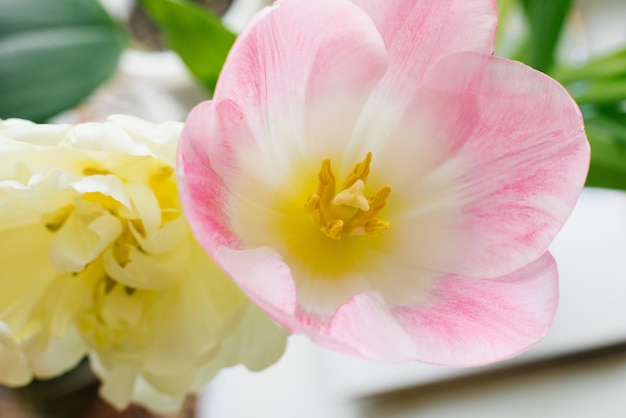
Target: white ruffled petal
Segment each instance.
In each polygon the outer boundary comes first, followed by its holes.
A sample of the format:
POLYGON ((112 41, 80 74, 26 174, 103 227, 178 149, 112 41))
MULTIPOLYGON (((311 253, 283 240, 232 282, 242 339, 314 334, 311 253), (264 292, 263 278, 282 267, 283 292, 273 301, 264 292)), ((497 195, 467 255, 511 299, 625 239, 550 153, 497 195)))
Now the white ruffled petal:
POLYGON ((169 121, 161 124, 155 124, 142 119, 127 115, 112 115, 107 119, 109 123, 113 124, 122 128, 136 141, 146 145, 150 150, 152 155, 164 162, 172 168, 175 164, 176 148, 180 134, 184 125, 182 122, 169 121))
POLYGON ((0 135, 4 136, 18 142, 36 146, 55 146, 61 144, 65 139, 67 135, 71 130, 71 126, 60 124, 56 125, 48 124, 36 124, 29 121, 18 119, 11 119, 0 122, 0 135))
MULTIPOLYGON (((88 350, 93 369, 103 382, 100 395, 120 410, 134 401, 158 412, 172 412, 179 408, 188 394, 207 382, 224 364, 217 355, 223 341, 231 338, 230 351, 248 353, 234 356, 233 362, 260 354, 253 349, 244 350, 237 345, 258 342, 278 349, 264 358, 266 366, 274 360, 284 345, 285 333, 255 334, 255 341, 232 338, 246 322, 243 316, 248 299, 195 242, 181 213, 173 167, 181 122, 154 124, 127 116, 112 116, 106 124, 88 123, 74 127, 42 126, 19 120, 0 121, 0 247, 5 243, 0 258, 0 323, 12 331, 0 336, 0 383, 22 386, 34 376, 50 378, 74 367, 88 350)), ((249 360, 260 368, 264 360, 249 360)))
POLYGON ((170 286, 180 279, 181 273, 189 259, 188 251, 184 246, 164 254, 148 254, 134 247, 129 247, 128 262, 122 266, 113 254, 112 250, 108 250, 103 254, 105 272, 110 277, 118 282, 130 287, 138 289, 146 289, 155 290, 164 289, 170 286))
POLYGON ((9 329, 4 322, 0 321, 0 384, 12 387, 16 387, 26 385, 31 381, 33 377, 28 360, 20 350, 17 342, 13 337, 9 329))
POLYGON ((119 236, 122 231, 122 225, 116 217, 100 209, 95 209, 93 205, 80 204, 53 237, 50 248, 51 261, 59 273, 81 271, 88 263, 92 261, 119 236))
POLYGON ((183 244, 185 240, 189 240, 190 234, 185 220, 182 216, 172 221, 167 223, 160 229, 151 234, 144 237, 141 233, 135 229, 131 222, 129 226, 136 240, 138 241, 141 248, 148 253, 153 254, 163 254, 173 250, 183 244))
POLYGON ((87 347, 79 334, 73 326, 63 337, 51 337, 49 340, 45 350, 33 362, 32 367, 35 375, 39 378, 50 378, 58 376, 65 372, 74 368, 87 353, 87 347))
MULTIPOLYGON (((138 371, 138 367, 134 364, 125 363, 120 361, 115 363, 106 369, 100 369, 105 372, 99 375, 102 381, 99 392, 100 396, 119 410, 123 410, 130 404, 138 371)), ((93 356, 90 359, 93 365, 93 356)))
POLYGON ((179 394, 168 394, 158 390, 146 380, 143 376, 139 376, 136 381, 133 392, 133 402, 144 407, 149 410, 162 414, 174 413, 180 410, 187 396, 187 393, 179 394))
POLYGON ((74 147, 78 149, 94 151, 117 152, 138 156, 145 155, 150 155, 150 150, 145 144, 136 142, 123 128, 114 125, 90 122, 77 125, 69 137, 69 141, 74 147))
POLYGON ((110 174, 106 175, 90 175, 72 183, 72 187, 80 194, 83 195, 87 193, 100 193, 105 196, 109 196, 130 210, 132 208, 130 199, 126 191, 124 183, 116 176, 110 174))
POLYGON ((155 195, 153 190, 148 186, 144 184, 134 184, 126 184, 126 190, 133 204, 133 211, 141 222, 146 234, 150 235, 156 232, 161 226, 161 209, 155 195))

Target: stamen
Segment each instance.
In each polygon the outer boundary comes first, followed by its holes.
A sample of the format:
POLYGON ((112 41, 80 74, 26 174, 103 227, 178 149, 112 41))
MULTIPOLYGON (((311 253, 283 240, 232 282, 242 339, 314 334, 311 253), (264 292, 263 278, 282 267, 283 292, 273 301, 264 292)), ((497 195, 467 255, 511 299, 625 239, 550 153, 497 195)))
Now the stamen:
POLYGON ((330 204, 335 194, 335 179, 333 174, 331 170, 331 166, 330 159, 326 159, 322 161, 321 168, 319 174, 319 183, 317 193, 320 199, 321 206, 324 207, 330 204))
POLYGON ((364 226, 364 231, 366 235, 372 237, 377 236, 388 229, 390 224, 386 221, 376 218, 374 218, 367 221, 364 226))
POLYGON ((309 213, 314 217, 315 222, 320 223, 322 222, 322 213, 320 205, 321 205, 319 196, 315 193, 310 195, 305 204, 304 209, 305 213, 309 213))
POLYGON ((370 215, 375 214, 372 212, 377 212, 383 209, 386 204, 386 201, 390 194, 392 190, 391 186, 385 185, 373 196, 369 199, 370 211, 370 215))
POLYGON ((340 240, 341 238, 344 224, 343 220, 333 220, 328 223, 326 227, 322 231, 330 238, 336 240, 340 240))
POLYGON ((386 204, 386 201, 390 194, 392 189, 390 185, 386 185, 381 188, 376 194, 368 198, 369 207, 369 211, 358 211, 349 221, 355 223, 359 222, 361 223, 370 219, 371 219, 383 209, 386 204))
POLYGON ((358 163, 348 175, 346 179, 343 184, 342 189, 346 189, 353 185, 357 180, 361 180, 365 183, 370 172, 370 168, 372 157, 372 153, 368 152, 366 156, 362 162, 358 163))
POLYGON ((369 197, 365 196, 365 183, 370 172, 372 155, 370 151, 362 162, 358 163, 348 175, 340 192, 336 194, 336 181, 331 169, 330 159, 323 160, 320 168, 317 192, 310 194, 304 205, 304 212, 311 214, 315 222, 326 236, 334 240, 339 240, 346 236, 361 236, 374 237, 389 229, 390 222, 373 217, 386 206, 386 201, 392 191, 390 186, 384 186, 374 195, 369 197))
POLYGON ((314 213, 319 211, 320 207, 320 200, 319 196, 315 193, 311 195, 310 195, 305 204, 304 209, 306 213, 314 213))

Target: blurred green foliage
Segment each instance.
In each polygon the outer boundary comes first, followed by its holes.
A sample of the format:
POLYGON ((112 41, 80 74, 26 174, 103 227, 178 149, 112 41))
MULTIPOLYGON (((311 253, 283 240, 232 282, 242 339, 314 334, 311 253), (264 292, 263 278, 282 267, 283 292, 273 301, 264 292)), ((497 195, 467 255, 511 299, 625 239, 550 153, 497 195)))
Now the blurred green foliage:
MULTIPOLYGON (((126 45, 127 35, 111 19, 96 0, 0 0, 0 118, 19 117, 41 122, 62 111, 75 106, 109 77, 115 69, 119 55, 126 45)), ((582 65, 574 66, 558 61, 560 40, 572 11, 577 5, 576 0, 499 0, 500 24, 498 31, 499 53, 521 61, 554 77, 566 87, 581 107, 589 140, 592 148, 592 159, 587 185, 622 189, 626 191, 626 47, 605 56, 593 57, 582 65), (509 19, 516 14, 524 23, 518 34, 509 19)), ((222 25, 220 18, 205 8, 188 0, 140 0, 141 5, 158 26, 170 48, 177 52, 190 70, 210 94, 214 91, 219 73, 236 36, 222 25)))
POLYGON ((48 118, 77 105, 100 85, 111 76, 117 65, 118 58, 126 43, 125 32, 117 26, 96 0, 1 0, 0 5, 0 118, 20 117, 37 122, 45 122, 48 118))
POLYGON ((228 53, 236 37, 237 36, 224 27, 220 19, 208 10, 198 5, 185 0, 141 0, 142 5, 162 31, 170 48, 179 54, 191 72, 196 77, 210 94, 214 91, 218 76, 228 53))
POLYGON ((575 66, 557 61, 559 42, 570 14, 577 2, 570 0, 499 0, 501 24, 499 30, 501 34, 505 34, 510 15, 517 9, 522 11, 526 26, 524 35, 510 54, 510 56, 552 76, 564 85, 579 105, 584 116, 586 132, 592 149, 592 158, 586 185, 626 190, 626 44, 622 49, 603 56, 593 57, 581 65, 575 66))
POLYGON ((526 46, 524 61, 531 66, 543 72, 549 72, 554 64, 556 49, 563 27, 572 5, 572 0, 519 0, 522 6, 529 25, 529 35, 526 46))

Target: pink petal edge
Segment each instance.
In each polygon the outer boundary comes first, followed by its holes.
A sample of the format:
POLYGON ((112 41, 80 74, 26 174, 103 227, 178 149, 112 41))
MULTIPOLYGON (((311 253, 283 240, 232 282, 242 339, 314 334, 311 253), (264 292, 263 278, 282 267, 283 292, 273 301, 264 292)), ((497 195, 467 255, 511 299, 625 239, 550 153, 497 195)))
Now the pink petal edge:
POLYGON ((318 132, 330 123, 338 124, 335 111, 340 110, 344 113, 340 127, 347 136, 368 96, 387 68, 388 61, 383 42, 371 20, 363 11, 347 0, 321 0, 310 2, 281 0, 256 17, 238 38, 232 49, 221 73, 214 97, 215 101, 232 100, 242 112, 242 117, 254 133, 248 140, 255 142, 264 153, 272 154, 274 158, 285 148, 293 149, 292 159, 300 152, 309 152, 323 136, 318 132), (342 102, 348 95, 352 98, 348 103, 342 102))
MULTIPOLYGON (((458 173, 451 190, 461 206, 460 214, 443 230, 455 237, 452 243, 442 240, 433 242, 427 268, 473 277, 496 277, 521 268, 544 253, 573 209, 583 187, 590 158, 589 146, 584 133, 582 118, 578 107, 564 88, 549 77, 522 64, 502 58, 473 53, 458 53, 442 59, 426 80, 417 100, 408 111, 405 120, 420 120, 422 114, 428 114, 434 126, 455 127, 448 135, 428 136, 421 141, 438 140, 430 146, 435 150, 432 161, 440 165, 432 170, 454 165, 458 173)), ((384 151, 400 155, 395 160, 402 165, 406 147, 392 139, 387 143, 384 151)), ((409 242, 417 233, 410 228, 399 229, 399 242, 409 242)), ((407 245, 396 245, 405 260, 413 260, 415 256, 407 245)))
POLYGON ((375 23, 384 40, 390 56, 390 69, 382 83, 381 90, 388 91, 392 95, 411 98, 423 78, 438 60, 450 54, 463 51, 472 51, 488 54, 493 54, 498 15, 496 0, 351 0, 367 13, 375 23))
POLYGON ((403 327, 411 336, 415 345, 415 359, 430 363, 453 366, 476 366, 512 357, 524 351, 544 337, 555 315, 558 302, 558 272, 553 258, 547 251, 541 258, 519 270, 495 279, 474 279, 457 276, 442 277, 431 295, 431 301, 417 307, 396 307, 393 313, 403 327))
MULTIPOLYGON (((239 241, 230 228, 227 204, 230 193, 221 176, 217 174, 213 167, 207 151, 210 142, 220 131, 220 123, 219 116, 215 110, 215 103, 207 100, 194 108, 188 117, 179 142, 177 161, 178 190, 182 202, 185 215, 196 239, 209 254, 213 254, 219 246, 240 247, 239 241)), ((229 149, 223 149, 215 159, 229 160, 230 153, 229 149)))

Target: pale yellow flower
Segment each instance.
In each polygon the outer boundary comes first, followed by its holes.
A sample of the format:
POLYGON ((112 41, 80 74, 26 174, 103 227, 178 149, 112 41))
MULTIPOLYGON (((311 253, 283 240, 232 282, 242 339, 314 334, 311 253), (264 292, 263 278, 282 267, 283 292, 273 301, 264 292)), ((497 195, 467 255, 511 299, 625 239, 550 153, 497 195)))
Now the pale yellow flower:
POLYGON ((130 116, 113 116, 105 123, 89 123, 77 125, 38 125, 19 119, 0 121, 0 360, 0 383, 13 386, 26 385, 33 377, 50 378, 72 368, 88 353, 93 370, 103 380, 101 395, 119 409, 134 401, 157 411, 177 410, 187 393, 197 391, 222 368, 240 363, 255 371, 275 362, 284 350, 286 333, 253 305, 196 243, 182 214, 173 166, 181 123, 173 122, 156 125, 130 116))

